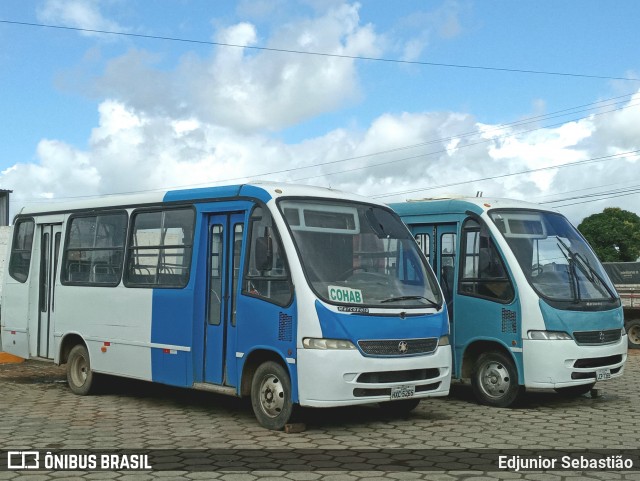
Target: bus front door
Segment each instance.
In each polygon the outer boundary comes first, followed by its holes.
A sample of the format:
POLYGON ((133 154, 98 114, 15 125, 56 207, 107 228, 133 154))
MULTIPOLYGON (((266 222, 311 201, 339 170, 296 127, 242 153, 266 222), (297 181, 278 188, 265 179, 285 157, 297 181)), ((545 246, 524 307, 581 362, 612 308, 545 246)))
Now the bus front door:
POLYGON ((208 225, 209 233, 209 240, 207 312, 205 324, 204 377, 204 382, 225 385, 234 385, 233 380, 226 378, 227 366, 235 360, 235 301, 239 278, 244 226, 244 213, 231 213, 210 216, 208 225))
POLYGON ((428 259, 436 275, 442 289, 443 293, 448 309, 449 319, 453 321, 453 301, 455 289, 455 279, 457 244, 457 228, 456 224, 422 224, 418 225, 411 225, 410 228, 418 244, 425 255, 428 259))
POLYGON ((55 284, 59 259, 62 224, 46 224, 39 226, 40 246, 40 258, 38 302, 38 313, 37 344, 36 351, 38 356, 44 358, 53 358, 53 329, 55 306, 55 284))

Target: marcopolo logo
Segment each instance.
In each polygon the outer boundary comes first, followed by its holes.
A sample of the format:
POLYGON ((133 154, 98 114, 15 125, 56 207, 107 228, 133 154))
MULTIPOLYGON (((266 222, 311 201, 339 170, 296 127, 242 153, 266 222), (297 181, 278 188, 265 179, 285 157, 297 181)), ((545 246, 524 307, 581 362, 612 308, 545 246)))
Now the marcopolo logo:
POLYGON ((328 286, 329 299, 332 301, 361 304, 363 301, 362 291, 359 289, 355 289, 346 287, 336 286, 332 286, 328 286))

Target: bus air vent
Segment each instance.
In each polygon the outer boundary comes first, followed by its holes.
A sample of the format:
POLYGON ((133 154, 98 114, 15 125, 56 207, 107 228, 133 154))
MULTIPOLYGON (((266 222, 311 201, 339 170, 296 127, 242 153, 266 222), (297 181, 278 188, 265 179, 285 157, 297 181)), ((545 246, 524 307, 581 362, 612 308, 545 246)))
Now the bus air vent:
POLYGON ((511 310, 506 309, 502 308, 502 333, 516 333, 517 331, 516 312, 511 310))
POLYGON ((292 341, 292 320, 293 320, 292 316, 286 314, 280 311, 279 316, 278 340, 283 341, 292 341))

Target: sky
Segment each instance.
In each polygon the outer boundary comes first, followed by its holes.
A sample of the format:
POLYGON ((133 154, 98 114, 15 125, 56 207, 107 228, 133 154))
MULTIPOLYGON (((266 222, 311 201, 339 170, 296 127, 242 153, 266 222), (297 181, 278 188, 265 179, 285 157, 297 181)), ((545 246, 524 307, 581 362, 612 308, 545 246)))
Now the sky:
POLYGON ((577 225, 584 217, 612 206, 640 213, 640 56, 636 45, 640 2, 627 0, 605 3, 595 0, 541 0, 533 2, 454 0, 367 0, 360 3, 341 0, 163 0, 1 0, 0 5, 0 189, 11 189, 12 216, 25 203, 51 202, 102 195, 270 180, 330 187, 390 202, 453 195, 516 198, 555 207, 577 225))

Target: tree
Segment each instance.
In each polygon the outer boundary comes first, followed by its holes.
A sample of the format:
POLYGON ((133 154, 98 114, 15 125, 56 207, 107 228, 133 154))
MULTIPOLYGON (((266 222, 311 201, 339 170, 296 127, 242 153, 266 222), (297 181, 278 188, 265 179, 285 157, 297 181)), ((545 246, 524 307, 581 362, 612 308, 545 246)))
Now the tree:
POLYGON ((603 212, 586 217, 579 225, 578 229, 591 245, 602 262, 625 262, 636 261, 640 255, 640 217, 635 213, 618 208, 605 208, 603 212))

